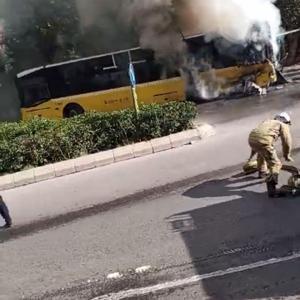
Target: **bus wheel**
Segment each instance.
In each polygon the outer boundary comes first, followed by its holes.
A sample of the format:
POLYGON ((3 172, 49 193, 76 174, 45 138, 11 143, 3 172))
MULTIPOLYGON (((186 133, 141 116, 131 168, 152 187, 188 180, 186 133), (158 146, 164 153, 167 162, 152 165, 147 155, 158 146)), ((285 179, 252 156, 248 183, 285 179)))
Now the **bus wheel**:
POLYGON ((64 118, 70 118, 84 113, 84 109, 79 105, 74 103, 75 104, 68 104, 64 109, 63 114, 64 118))

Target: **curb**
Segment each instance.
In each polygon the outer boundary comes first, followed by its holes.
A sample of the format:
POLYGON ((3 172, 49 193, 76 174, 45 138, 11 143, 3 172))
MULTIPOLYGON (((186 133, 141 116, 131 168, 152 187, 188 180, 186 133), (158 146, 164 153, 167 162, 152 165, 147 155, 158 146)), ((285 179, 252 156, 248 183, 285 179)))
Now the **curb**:
POLYGON ((215 130, 210 124, 202 124, 193 129, 168 136, 151 140, 151 141, 129 145, 106 151, 52 164, 15 173, 6 175, 0 177, 0 191, 7 190, 56 178, 73 174, 123 161, 146 156, 168 150, 181 147, 195 141, 199 141, 209 137, 215 135, 215 130))

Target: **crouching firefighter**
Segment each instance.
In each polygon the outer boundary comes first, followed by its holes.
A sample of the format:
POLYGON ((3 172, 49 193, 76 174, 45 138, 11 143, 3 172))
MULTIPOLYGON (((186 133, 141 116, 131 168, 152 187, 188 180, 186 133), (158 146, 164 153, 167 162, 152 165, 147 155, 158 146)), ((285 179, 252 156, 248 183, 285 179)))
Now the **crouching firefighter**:
POLYGON ((280 138, 282 143, 283 155, 286 161, 293 161, 291 155, 292 140, 290 131, 291 119, 288 113, 284 112, 275 116, 274 120, 267 120, 262 123, 249 134, 249 144, 251 148, 251 156, 248 162, 250 166, 253 158, 257 153, 257 167, 259 174, 259 178, 266 178, 269 197, 276 197, 276 187, 278 183, 278 179, 279 173, 282 167, 282 163, 278 157, 274 144, 280 138))

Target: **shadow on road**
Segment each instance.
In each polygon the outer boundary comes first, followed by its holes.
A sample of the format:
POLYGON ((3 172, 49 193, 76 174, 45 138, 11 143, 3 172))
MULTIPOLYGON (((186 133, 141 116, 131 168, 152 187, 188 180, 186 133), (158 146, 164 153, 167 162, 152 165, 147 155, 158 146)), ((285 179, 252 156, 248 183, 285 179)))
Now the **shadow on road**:
MULTIPOLYGON (((221 270, 252 264, 259 261, 264 261, 269 259, 288 256, 300 248, 300 226, 299 222, 300 198, 271 200, 266 197, 264 186, 252 177, 241 178, 237 176, 226 179, 210 181, 199 185, 185 192, 184 196, 203 201, 207 201, 207 206, 202 208, 184 212, 170 217, 169 221, 172 225, 173 230, 180 232, 193 261, 194 267, 198 274, 206 274, 221 270)), ((210 299, 245 299, 292 296, 300 293, 300 259, 271 265, 204 280, 201 284, 210 299)))

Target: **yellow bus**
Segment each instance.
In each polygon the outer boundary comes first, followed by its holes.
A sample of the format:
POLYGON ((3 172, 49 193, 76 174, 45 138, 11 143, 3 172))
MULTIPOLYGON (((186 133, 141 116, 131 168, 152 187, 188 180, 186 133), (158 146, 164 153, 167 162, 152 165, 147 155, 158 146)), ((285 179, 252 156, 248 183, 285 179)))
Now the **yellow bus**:
POLYGON ((185 38, 188 47, 189 61, 188 65, 192 67, 190 71, 190 82, 188 85, 190 88, 189 94, 195 99, 214 99, 220 96, 229 95, 233 93, 244 94, 249 94, 266 91, 271 85, 277 82, 279 75, 273 64, 274 56, 272 47, 268 42, 264 40, 254 43, 250 41, 244 44, 239 44, 231 42, 221 37, 216 37, 212 39, 208 39, 205 35, 190 36, 185 38))
POLYGON ((134 101, 128 73, 129 62, 133 64, 135 70, 137 81, 136 89, 139 102, 144 104, 157 103, 161 104, 172 101, 180 101, 185 99, 185 85, 178 72, 169 71, 156 61, 152 51, 139 48, 135 48, 117 52, 54 64, 27 70, 18 74, 16 79, 16 83, 21 103, 21 111, 22 119, 26 120, 36 116, 55 119, 66 118, 89 111, 110 112, 134 107, 134 101))
POLYGON ((250 43, 246 46, 234 44, 219 38, 207 41, 204 35, 198 35, 185 38, 188 50, 186 54, 189 61, 186 65, 193 67, 179 70, 167 68, 167 64, 157 62, 153 51, 140 48, 136 48, 44 66, 22 72, 17 75, 16 82, 21 104, 21 114, 23 120, 29 119, 35 116, 58 119, 71 117, 88 111, 109 112, 135 107, 128 71, 129 64, 132 63, 136 72, 137 85, 136 89, 139 103, 149 104, 154 103, 162 104, 171 101, 192 100, 199 101, 215 98, 236 90, 236 88, 244 93, 250 80, 258 89, 266 89, 277 80, 277 73, 271 61, 272 53, 267 45, 260 48, 250 43))

